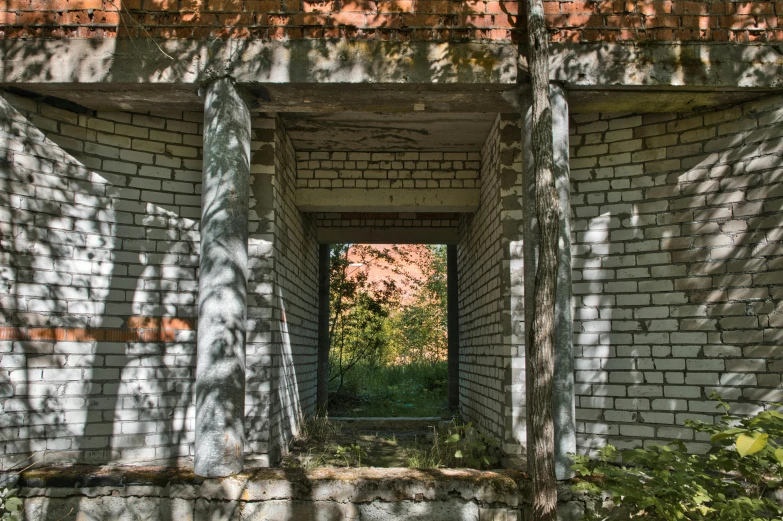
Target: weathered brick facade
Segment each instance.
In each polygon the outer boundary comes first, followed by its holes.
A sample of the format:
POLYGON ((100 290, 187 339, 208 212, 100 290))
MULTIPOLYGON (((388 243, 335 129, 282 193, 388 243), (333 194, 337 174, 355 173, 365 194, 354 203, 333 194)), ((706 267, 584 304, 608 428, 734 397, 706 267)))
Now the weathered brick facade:
MULTIPOLYGON (((248 0, 241 2, 234 0, 55 0, 48 2, 33 0, 10 0, 0 5, 0 29, 5 38, 39 37, 50 38, 238 38, 295 40, 302 39, 370 39, 400 41, 445 41, 482 40, 502 42, 523 39, 525 23, 516 1, 473 0, 466 2, 450 0, 248 0)), ((783 9, 780 1, 741 2, 730 0, 552 0, 544 2, 547 22, 553 41, 564 42, 627 41, 699 41, 774 42, 783 40, 783 29, 780 25, 783 9)))
MULTIPOLYGON (((624 448, 681 439, 701 451, 708 445, 683 425, 688 418, 710 421, 721 412, 709 398, 713 391, 729 402, 734 412, 748 415, 781 398, 780 299, 780 220, 777 200, 783 158, 781 96, 714 111, 679 114, 577 114, 572 117, 571 145, 574 341, 578 445, 583 451, 609 442, 624 448)), ((461 355, 463 415, 481 423, 507 441, 524 438, 524 334, 520 218, 510 212, 501 230, 502 195, 514 186, 519 197, 520 177, 501 179, 499 119, 483 150, 482 203, 478 212, 465 220, 460 247, 461 355), (506 431, 494 422, 500 404, 505 404, 506 431), (503 394, 498 382, 504 368, 511 393, 503 394), (502 280, 510 300, 502 298, 496 280, 502 280)), ((506 147, 521 150, 518 136, 514 134, 506 147)), ((513 165, 521 172, 521 160, 516 153, 513 165)))
POLYGON ((518 200, 521 194, 522 154, 520 121, 516 115, 499 115, 482 149, 481 184, 481 203, 475 214, 463 216, 460 223, 460 241, 458 245, 460 332, 460 409, 463 416, 481 425, 503 442, 503 449, 510 458, 519 458, 525 438, 524 319, 521 234, 521 208, 518 200))
MULTIPOLYGON (((440 242, 458 246, 460 412, 500 439, 513 466, 521 459, 525 437, 524 281, 523 259, 535 258, 534 223, 530 191, 521 192, 531 170, 520 120, 530 99, 523 3, 499 1, 405 0, 8 0, 0 3, 0 350, 0 465, 5 469, 34 453, 44 461, 180 461, 193 455, 196 427, 210 423, 220 445, 223 406, 195 408, 194 379, 220 395, 224 374, 202 361, 214 352, 219 366, 231 368, 232 443, 221 447, 231 473, 242 467, 243 450, 260 465, 275 464, 317 402, 318 366, 319 244, 342 242, 440 242), (237 275, 215 295, 236 305, 229 320, 199 327, 199 282, 211 281, 209 248, 237 275), (216 206, 230 216, 210 237, 210 204, 202 203, 202 178, 222 190, 216 206)), ((573 305, 573 351, 577 367, 555 398, 556 426, 575 427, 580 451, 611 442, 626 448, 679 438, 701 450, 707 443, 682 427, 688 418, 711 420, 716 413, 708 395, 717 391, 739 413, 751 413, 783 398, 780 213, 783 131, 781 1, 543 1, 551 41, 550 76, 555 94, 553 144, 562 151, 567 135, 560 124, 570 112, 571 247, 557 261, 574 279, 558 291, 559 310, 573 305), (576 422, 564 416, 576 399, 576 422)), ((571 346, 557 338, 558 357, 568 356, 571 346)), ((567 171, 565 160, 555 168, 563 180, 567 171)))
POLYGON ((481 155, 477 152, 304 152, 297 153, 297 188, 381 188, 385 189, 406 188, 476 188, 480 187, 479 170, 481 155))
POLYGON ((3 464, 6 468, 40 450, 47 460, 174 460, 191 455, 193 412, 191 393, 195 352, 195 305, 197 289, 198 223, 200 215, 201 143, 198 114, 138 114, 122 113, 80 114, 8 95, 2 106, 3 160, 2 189, 4 277, 2 358, 4 455, 3 464), (20 336, 17 327, 35 328, 20 336), (154 332, 162 327, 166 335, 154 332))
MULTIPOLYGON (((2 393, 3 468, 8 468, 34 452, 46 461, 175 461, 193 456, 194 384, 196 346, 202 131, 200 113, 79 113, 7 94, 2 105, 0 191, 3 261, 2 324, 0 328, 0 378, 2 393)), ((277 118, 254 117, 251 223, 247 358, 246 424, 249 449, 263 463, 278 459, 306 413, 311 414, 315 407, 316 312, 310 304, 317 299, 317 249, 312 221, 293 206, 295 175, 294 151, 277 118)))
POLYGON ((764 403, 781 401, 781 287, 783 283, 780 204, 783 157, 783 98, 775 95, 755 102, 696 114, 574 115, 572 145, 573 264, 575 319, 574 351, 577 358, 578 429, 581 446, 593 446, 604 438, 622 447, 675 438, 705 448, 705 442, 683 426, 686 419, 710 420, 719 412, 708 396, 714 391, 730 403, 733 413, 747 414, 759 411, 764 403))
MULTIPOLYGON (((235 481, 210 482, 252 466, 274 466, 328 395, 328 243, 448 243, 449 301, 449 403, 503 444, 505 466, 524 466, 526 430, 525 322, 530 319, 539 239, 537 235, 526 2, 490 0, 0 0, 0 473, 22 462, 156 463, 194 468, 201 497, 176 507, 216 520, 248 498, 235 481)), ((687 419, 713 421, 720 412, 709 397, 716 392, 739 414, 751 414, 783 403, 783 82, 783 0, 541 0, 546 24, 556 191, 566 220, 559 222, 553 410, 556 475, 568 479, 571 451, 589 452, 609 442, 624 449, 682 439, 690 449, 705 450, 710 441, 686 428, 687 419)), ((514 508, 484 509, 476 496, 422 502, 403 497, 336 500, 351 516, 450 518, 459 510, 469 516, 525 517, 514 491, 514 508)), ((164 505, 166 498, 147 490, 98 496, 100 505, 164 505)), ((304 520, 337 498, 308 487, 288 515, 304 520)), ((48 496, 34 490, 28 503, 28 519, 61 517, 48 496)), ((58 503, 90 517, 96 502, 82 502, 77 493, 58 503)), ((270 513, 283 504, 263 497, 239 507, 270 513)), ((424 487, 448 490, 449 470, 424 487)), ((283 468, 277 484, 299 496, 283 468)), ((577 516, 584 504, 557 514, 577 516)))
MULTIPOLYGON (((0 366, 2 465, 7 468, 35 451, 47 461, 174 461, 192 456, 201 170, 201 113, 137 113, 76 111, 5 93, 2 110, 0 201, 3 285, 0 366)), ((708 395, 716 390, 738 413, 749 413, 781 398, 781 304, 780 181, 783 164, 783 98, 775 94, 753 102, 683 114, 573 114, 571 138, 574 341, 578 443, 582 451, 610 442, 623 447, 679 439, 701 449, 705 442, 682 427, 686 419, 709 419, 717 413, 708 395)), ((335 161, 352 161, 349 153, 297 152, 278 116, 253 116, 246 410, 248 449, 263 465, 276 461, 315 404, 317 324, 317 233, 322 227, 452 228, 458 235, 461 353, 461 413, 501 439, 513 461, 524 442, 524 321, 520 195, 522 164, 521 128, 517 115, 499 115, 481 151, 427 159, 427 172, 456 175, 480 156, 480 204, 475 214, 303 213, 296 208, 297 183, 327 164, 339 174, 335 161)), ((377 158, 387 180, 400 157, 377 158)))
POLYGON ((492 129, 482 152, 481 183, 481 201, 478 211, 473 215, 463 218, 460 227, 460 243, 458 247, 458 256, 460 311, 460 401, 461 413, 467 418, 476 421, 498 438, 502 440, 504 423, 503 376, 505 356, 502 321, 504 308, 503 301, 503 256, 501 238, 499 167, 500 159, 499 120, 492 129))

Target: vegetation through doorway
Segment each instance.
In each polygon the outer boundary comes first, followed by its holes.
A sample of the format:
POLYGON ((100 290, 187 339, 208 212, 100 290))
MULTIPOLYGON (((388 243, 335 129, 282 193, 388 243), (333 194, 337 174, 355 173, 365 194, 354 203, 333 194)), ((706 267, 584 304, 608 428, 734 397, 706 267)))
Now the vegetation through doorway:
POLYGON ((451 417, 447 402, 447 269, 445 245, 389 245, 337 244, 330 247, 330 340, 329 415, 343 417, 451 417))

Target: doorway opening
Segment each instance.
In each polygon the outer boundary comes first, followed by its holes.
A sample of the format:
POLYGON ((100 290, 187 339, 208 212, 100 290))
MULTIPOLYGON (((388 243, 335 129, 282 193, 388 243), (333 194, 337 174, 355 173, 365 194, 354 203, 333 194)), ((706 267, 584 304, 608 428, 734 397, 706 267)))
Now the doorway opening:
POLYGON ((329 359, 330 363, 328 413, 333 417, 400 418, 450 418, 452 413, 448 405, 447 249, 445 245, 404 244, 332 244, 330 251, 329 359))

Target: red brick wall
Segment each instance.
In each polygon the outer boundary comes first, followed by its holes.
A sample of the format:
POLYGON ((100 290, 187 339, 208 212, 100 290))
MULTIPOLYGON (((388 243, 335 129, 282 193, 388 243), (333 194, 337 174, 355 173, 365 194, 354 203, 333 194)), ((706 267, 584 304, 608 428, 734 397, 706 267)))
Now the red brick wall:
MULTIPOLYGON (((334 38, 403 41, 460 41, 469 40, 508 41, 523 38, 524 20, 518 20, 518 3, 514 1, 474 0, 461 1, 449 0, 0 0, 0 38, 42 37, 127 37, 206 38, 309 39, 334 38)), ((783 0, 750 2, 718 0, 685 1, 673 0, 552 0, 544 2, 553 41, 783 41, 783 0)))

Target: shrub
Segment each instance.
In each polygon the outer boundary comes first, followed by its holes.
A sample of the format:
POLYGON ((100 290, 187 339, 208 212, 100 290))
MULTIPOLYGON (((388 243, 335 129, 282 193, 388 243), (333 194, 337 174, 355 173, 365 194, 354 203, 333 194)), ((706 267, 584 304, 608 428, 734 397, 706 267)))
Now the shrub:
MULTIPOLYGON (((739 521, 783 520, 783 508, 771 493, 783 483, 783 413, 770 409, 751 417, 737 417, 728 414, 729 406, 718 398, 718 407, 724 407, 725 413, 717 423, 688 422, 688 426, 696 431, 709 434, 712 447, 706 454, 689 454, 682 442, 674 442, 666 446, 655 446, 624 451, 620 455, 621 464, 616 464, 618 453, 611 445, 601 450, 597 459, 575 455, 573 470, 585 478, 577 483, 576 488, 593 492, 608 491, 615 505, 623 507, 630 517, 653 521, 670 521, 693 520, 739 521)), ((602 507, 591 519, 605 519, 610 510, 602 507)))
POLYGON ((17 490, 6 486, 3 486, 0 490, 0 520, 18 521, 20 519, 21 511, 22 501, 16 494, 17 490))
POLYGON ((475 427, 470 423, 465 424, 457 420, 452 420, 447 429, 433 432, 433 442, 430 448, 418 448, 410 450, 407 456, 408 466, 412 468, 437 468, 441 467, 487 469, 497 467, 502 455, 499 442, 475 427))

